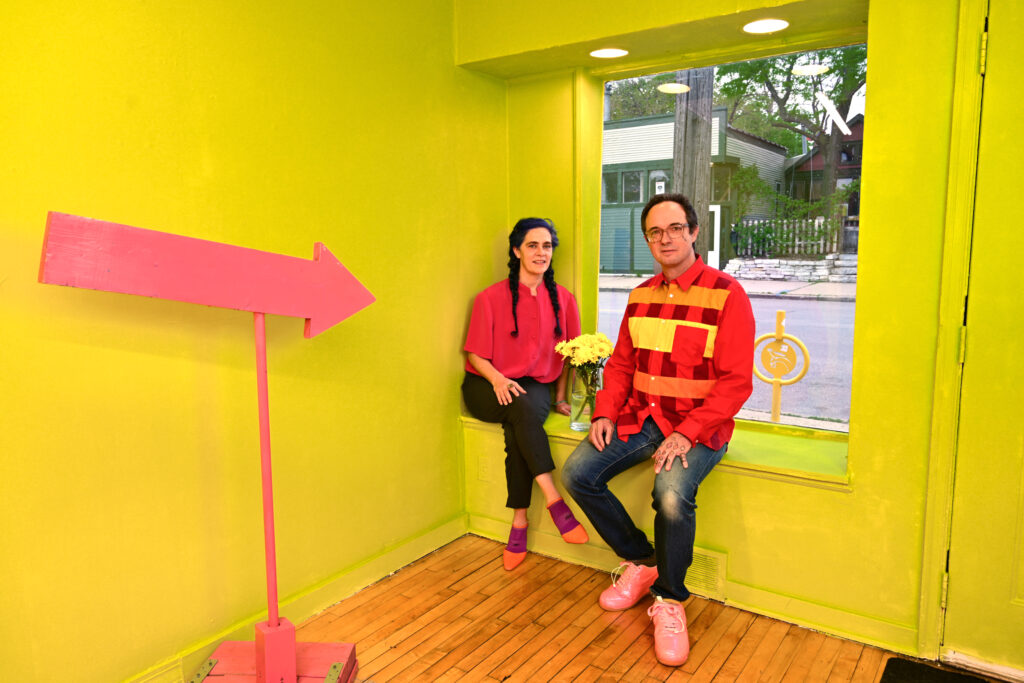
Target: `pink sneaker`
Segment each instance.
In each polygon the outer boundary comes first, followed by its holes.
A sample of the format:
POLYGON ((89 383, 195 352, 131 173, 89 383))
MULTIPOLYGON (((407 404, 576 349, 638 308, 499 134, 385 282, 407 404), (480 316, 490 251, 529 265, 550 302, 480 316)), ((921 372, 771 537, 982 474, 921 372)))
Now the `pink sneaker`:
POLYGON ((625 610, 633 606, 646 595, 658 576, 657 568, 634 564, 630 562, 623 562, 613 573, 613 584, 601 593, 599 600, 600 606, 606 610, 611 611, 625 610))
POLYGON ((648 610, 648 614, 652 619, 654 626, 655 653, 659 662, 667 666, 679 666, 685 663, 688 657, 690 649, 686 624, 686 617, 683 605, 675 601, 665 601, 660 596, 656 596, 654 604, 648 610))

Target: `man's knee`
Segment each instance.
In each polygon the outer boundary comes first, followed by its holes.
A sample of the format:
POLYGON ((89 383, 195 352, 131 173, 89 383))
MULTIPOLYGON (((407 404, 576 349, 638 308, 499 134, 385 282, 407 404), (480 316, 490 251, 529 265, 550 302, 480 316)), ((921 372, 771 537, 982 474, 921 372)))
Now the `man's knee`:
POLYGON ((588 440, 584 439, 569 456, 561 470, 561 479, 564 486, 571 491, 579 489, 592 483, 587 475, 588 470, 585 464, 591 452, 595 450, 588 440))
POLYGON ((696 509, 696 498, 699 481, 685 468, 678 461, 673 464, 672 470, 664 470, 656 476, 653 494, 653 506, 655 510, 668 517, 674 519, 693 516, 696 509))
POLYGON ((695 497, 689 497, 682 492, 669 488, 655 490, 653 505, 654 509, 669 519, 677 520, 695 516, 696 506, 695 497))

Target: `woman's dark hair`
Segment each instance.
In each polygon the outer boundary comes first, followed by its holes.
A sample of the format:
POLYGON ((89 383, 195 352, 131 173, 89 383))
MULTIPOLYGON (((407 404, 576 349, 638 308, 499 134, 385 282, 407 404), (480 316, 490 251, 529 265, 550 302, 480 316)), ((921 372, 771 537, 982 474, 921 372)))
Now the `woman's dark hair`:
MULTIPOLYGON (((558 246, 558 240, 557 233, 551 221, 539 218, 523 218, 516 223, 509 236, 509 276, 508 281, 512 299, 512 312, 514 323, 513 337, 518 337, 518 323, 516 310, 519 296, 519 282, 520 260, 515 254, 515 249, 521 248, 526 235, 531 230, 535 228, 544 228, 549 231, 553 248, 558 246)), ((549 295, 553 310, 555 322, 554 333, 556 338, 562 335, 559 319, 560 307, 553 267, 549 265, 543 276, 544 283, 549 295)))

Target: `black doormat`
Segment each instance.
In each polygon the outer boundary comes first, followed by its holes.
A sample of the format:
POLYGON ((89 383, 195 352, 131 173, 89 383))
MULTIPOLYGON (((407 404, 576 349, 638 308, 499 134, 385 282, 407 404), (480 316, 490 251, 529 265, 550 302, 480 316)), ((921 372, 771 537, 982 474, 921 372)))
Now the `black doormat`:
POLYGON ((986 680, 972 675, 946 669, 942 669, 926 663, 894 657, 888 660, 879 683, 985 683, 986 680))

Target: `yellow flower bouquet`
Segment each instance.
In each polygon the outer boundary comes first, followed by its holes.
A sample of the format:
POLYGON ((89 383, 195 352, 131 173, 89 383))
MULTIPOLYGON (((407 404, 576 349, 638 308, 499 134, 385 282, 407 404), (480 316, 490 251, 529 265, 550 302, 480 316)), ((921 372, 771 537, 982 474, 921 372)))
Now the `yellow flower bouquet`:
POLYGON ((573 386, 570 395, 570 428, 579 431, 589 430, 590 417, 593 413, 596 393, 600 387, 601 371, 605 360, 612 354, 613 348, 611 340, 603 333, 581 335, 571 340, 560 342, 555 346, 555 351, 564 357, 574 368, 573 386))

